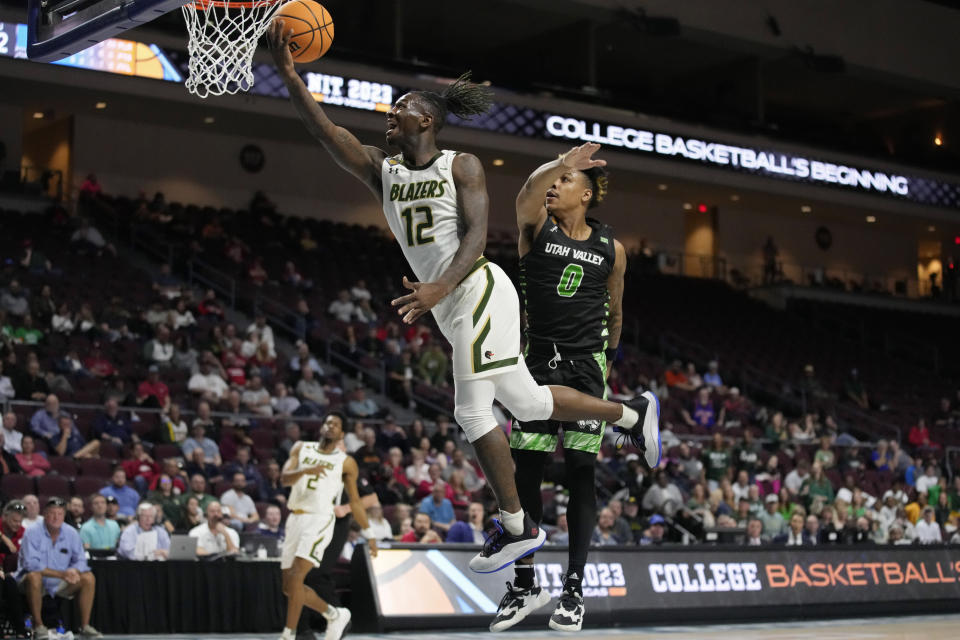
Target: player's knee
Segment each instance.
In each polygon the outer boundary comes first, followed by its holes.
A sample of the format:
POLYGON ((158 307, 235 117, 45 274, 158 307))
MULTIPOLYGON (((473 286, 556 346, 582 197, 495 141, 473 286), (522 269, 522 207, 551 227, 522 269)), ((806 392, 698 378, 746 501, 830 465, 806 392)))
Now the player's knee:
POLYGON ((494 417, 490 406, 485 407, 475 406, 462 406, 458 405, 454 411, 454 416, 457 423, 463 430, 468 442, 472 443, 488 433, 498 426, 494 417))
POLYGON ((553 396, 548 386, 542 385, 529 389, 505 389, 502 397, 498 398, 519 422, 528 422, 546 420, 550 418, 553 412, 553 396))

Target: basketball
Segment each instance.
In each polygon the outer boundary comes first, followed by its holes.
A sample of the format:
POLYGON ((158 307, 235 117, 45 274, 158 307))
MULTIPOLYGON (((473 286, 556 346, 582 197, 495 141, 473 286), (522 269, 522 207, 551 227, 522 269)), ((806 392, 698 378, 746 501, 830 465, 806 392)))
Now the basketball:
POLYGON ((294 61, 300 63, 311 62, 323 56, 329 49, 334 39, 334 25, 330 13, 320 4, 311 0, 293 0, 283 5, 277 13, 275 18, 284 20, 284 30, 288 31, 291 27, 294 31, 289 45, 294 61))

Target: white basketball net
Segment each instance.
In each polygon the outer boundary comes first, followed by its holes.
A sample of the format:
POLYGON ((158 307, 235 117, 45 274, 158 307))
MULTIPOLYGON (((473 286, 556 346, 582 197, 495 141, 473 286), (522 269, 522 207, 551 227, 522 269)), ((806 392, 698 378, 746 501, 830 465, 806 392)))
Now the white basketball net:
POLYGON ((249 2, 235 3, 207 0, 195 0, 182 8, 188 32, 189 74, 185 84, 189 92, 202 98, 214 95, 233 94, 250 89, 254 83, 252 60, 259 39, 268 27, 272 16, 286 0, 254 0, 249 2))

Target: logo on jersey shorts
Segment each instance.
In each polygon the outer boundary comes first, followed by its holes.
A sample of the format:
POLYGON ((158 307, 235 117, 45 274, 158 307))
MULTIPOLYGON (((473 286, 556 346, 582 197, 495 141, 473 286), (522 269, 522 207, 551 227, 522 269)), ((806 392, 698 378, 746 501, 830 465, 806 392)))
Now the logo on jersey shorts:
POLYGON ((596 433, 600 431, 601 421, 599 420, 582 420, 578 421, 578 425, 582 428, 588 429, 591 432, 596 433))
POLYGON ((484 357, 489 360, 493 359, 494 355, 493 351, 488 350, 484 352, 484 357))

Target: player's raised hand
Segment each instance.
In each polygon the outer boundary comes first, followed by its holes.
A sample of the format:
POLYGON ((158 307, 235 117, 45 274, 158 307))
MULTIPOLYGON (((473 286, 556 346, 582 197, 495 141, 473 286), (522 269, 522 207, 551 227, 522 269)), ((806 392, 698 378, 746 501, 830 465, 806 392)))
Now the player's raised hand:
POLYGON ((604 166, 607 164, 605 160, 593 159, 592 156, 600 149, 600 145, 596 143, 586 143, 586 144, 572 148, 561 157, 561 162, 565 167, 582 171, 593 167, 604 166))
POLYGON ((303 469, 302 471, 303 475, 317 475, 322 477, 326 477, 327 472, 327 468, 322 465, 316 465, 316 466, 303 469))
POLYGON ((273 20, 268 28, 266 33, 270 51, 276 65, 281 72, 289 71, 293 73, 294 67, 294 63, 292 55, 289 48, 289 44, 295 29, 291 27, 287 27, 283 19, 278 18, 273 20))
POLYGON ((402 285, 413 293, 391 300, 391 306, 398 307, 398 315, 402 316, 402 321, 406 324, 411 324, 426 313, 450 292, 440 283, 430 283, 412 282, 404 275, 402 285))

